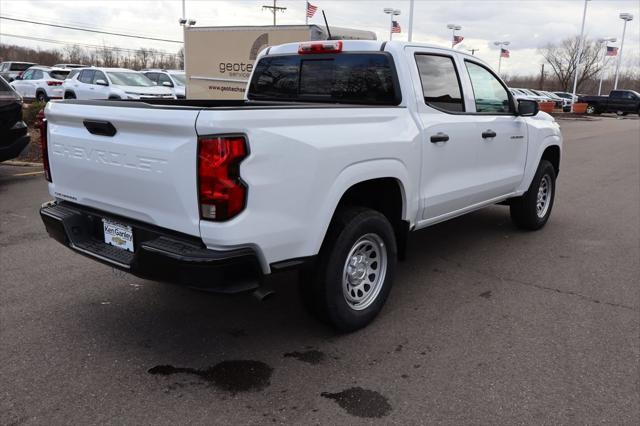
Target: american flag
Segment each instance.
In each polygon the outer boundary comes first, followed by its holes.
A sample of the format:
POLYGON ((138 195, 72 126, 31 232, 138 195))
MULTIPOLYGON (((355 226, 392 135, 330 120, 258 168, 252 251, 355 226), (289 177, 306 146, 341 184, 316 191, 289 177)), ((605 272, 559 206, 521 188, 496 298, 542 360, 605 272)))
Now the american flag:
POLYGON ((510 58, 510 51, 506 49, 502 48, 501 47, 501 52, 500 56, 504 58, 510 58))
POLYGON ((314 6, 308 2, 306 3, 307 5, 306 16, 309 18, 313 17, 317 10, 317 6, 314 6))
POLYGON ((460 43, 465 39, 463 38, 465 37, 461 36, 454 35, 453 38, 453 46, 454 46, 460 43))
POLYGON ((401 29, 400 25, 396 20, 392 21, 392 25, 391 32, 394 33, 401 33, 401 29))
POLYGON ((618 47, 607 46, 607 49, 606 56, 617 56, 618 52, 618 47))

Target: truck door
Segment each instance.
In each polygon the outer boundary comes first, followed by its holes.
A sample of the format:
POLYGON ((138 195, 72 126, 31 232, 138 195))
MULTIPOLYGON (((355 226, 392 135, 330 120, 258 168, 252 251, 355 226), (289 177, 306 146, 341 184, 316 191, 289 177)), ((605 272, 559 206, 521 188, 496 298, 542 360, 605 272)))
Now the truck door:
POLYGON ((473 138, 477 151, 477 159, 475 181, 477 194, 486 202, 513 193, 519 185, 523 177, 526 162, 528 137, 526 119, 516 115, 515 104, 507 88, 497 76, 486 66, 469 58, 461 58, 463 78, 468 79, 473 97, 473 104, 469 109, 476 123, 476 130, 473 138))
POLYGON ((417 114, 422 126, 422 171, 420 181, 421 212, 417 220, 424 225, 442 220, 452 216, 477 202, 475 195, 477 142, 475 136, 477 132, 474 117, 465 114, 465 102, 454 56, 448 50, 417 48, 407 46, 407 51, 412 81, 417 98, 417 114))

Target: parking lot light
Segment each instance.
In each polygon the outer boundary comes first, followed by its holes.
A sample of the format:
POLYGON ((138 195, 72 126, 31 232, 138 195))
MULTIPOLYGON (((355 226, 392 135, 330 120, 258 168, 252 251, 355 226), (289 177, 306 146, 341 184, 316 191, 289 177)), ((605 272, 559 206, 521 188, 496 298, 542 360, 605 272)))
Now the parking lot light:
POLYGON ((630 13, 621 13, 618 17, 624 21, 623 33, 621 41, 621 45, 618 54, 618 59, 616 69, 615 81, 614 86, 614 90, 616 90, 618 86, 619 76, 619 71, 622 60, 622 57, 625 37, 627 24, 628 22, 633 20, 633 15, 630 13))

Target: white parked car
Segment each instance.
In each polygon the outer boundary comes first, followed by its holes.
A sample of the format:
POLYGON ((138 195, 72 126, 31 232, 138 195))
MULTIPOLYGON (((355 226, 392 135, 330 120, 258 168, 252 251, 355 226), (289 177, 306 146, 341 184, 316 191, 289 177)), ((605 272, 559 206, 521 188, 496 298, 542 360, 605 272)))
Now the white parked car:
POLYGON ((10 84, 25 100, 36 100, 40 102, 47 102, 51 99, 61 99, 63 95, 62 83, 71 70, 59 68, 54 68, 43 66, 32 66, 13 80, 10 84))
POLYGON ((177 99, 185 99, 186 97, 185 85, 186 87, 185 72, 182 70, 147 69, 142 71, 146 76, 158 85, 168 87, 172 90, 177 99))
POLYGON ((94 100, 105 99, 115 100, 120 99, 152 99, 156 98, 167 99, 176 99, 170 88, 158 86, 143 74, 133 70, 121 68, 106 68, 93 67, 89 68, 74 69, 62 86, 64 99, 94 100))
POLYGON ((552 213, 563 140, 558 123, 530 100, 516 101, 498 75, 478 57, 438 46, 393 41, 335 40, 269 46, 258 55, 244 100, 168 100, 50 102, 45 109, 45 173, 53 200, 39 210, 49 235, 76 252, 142 277, 225 292, 256 290, 268 283, 268 274, 299 268, 303 301, 314 314, 342 331, 353 331, 370 323, 381 310, 392 287, 398 259, 404 257, 408 233, 495 204, 508 205, 515 226, 532 231, 543 227, 552 213))

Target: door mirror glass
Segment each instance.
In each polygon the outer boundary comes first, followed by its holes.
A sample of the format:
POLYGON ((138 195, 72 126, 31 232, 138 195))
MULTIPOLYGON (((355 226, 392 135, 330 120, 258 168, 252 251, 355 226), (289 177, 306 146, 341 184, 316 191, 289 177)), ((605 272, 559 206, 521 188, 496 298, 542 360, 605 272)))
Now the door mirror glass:
POLYGON ((522 99, 518 101, 518 115, 523 116, 534 116, 538 114, 539 110, 539 106, 537 102, 532 100, 526 100, 522 99))
POLYGON ((165 81, 162 84, 163 86, 168 87, 173 87, 173 84, 171 82, 165 81))
POLYGON ((95 81, 95 84, 103 86, 108 86, 108 83, 103 79, 99 79, 95 81))

